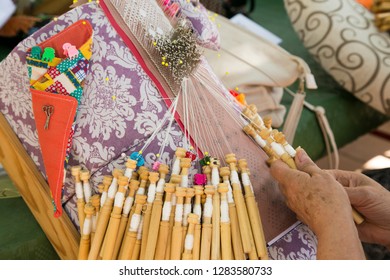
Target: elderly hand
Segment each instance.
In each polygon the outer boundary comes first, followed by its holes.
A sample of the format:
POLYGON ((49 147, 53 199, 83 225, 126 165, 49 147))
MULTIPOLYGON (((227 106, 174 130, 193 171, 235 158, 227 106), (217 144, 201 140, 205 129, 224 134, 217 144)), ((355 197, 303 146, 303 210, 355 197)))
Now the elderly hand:
POLYGON ((378 183, 377 182, 362 174, 354 172, 335 170, 330 170, 329 172, 340 184, 344 186, 347 194, 351 203, 355 208, 359 212, 365 217, 365 222, 357 226, 360 238, 364 242, 380 244, 386 246, 390 251, 390 192, 378 183))
POLYGON ((280 188, 285 197, 288 207, 297 214, 298 218, 310 227, 317 236, 318 240, 318 248, 317 257, 328 259, 360 259, 364 258, 364 254, 352 216, 352 210, 348 196, 344 188, 335 178, 332 174, 319 168, 309 157, 303 149, 297 149, 297 153, 295 160, 297 166, 297 170, 292 169, 282 162, 278 160, 271 165, 271 174, 280 184, 280 188))

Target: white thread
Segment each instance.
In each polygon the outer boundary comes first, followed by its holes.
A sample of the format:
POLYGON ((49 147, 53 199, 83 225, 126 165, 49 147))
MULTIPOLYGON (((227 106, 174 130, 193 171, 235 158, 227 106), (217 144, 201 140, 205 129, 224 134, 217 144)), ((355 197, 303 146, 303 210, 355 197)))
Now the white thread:
POLYGON ((289 144, 285 144, 284 147, 287 152, 290 156, 294 158, 296 155, 296 150, 289 144))
POLYGON ((176 157, 172 167, 172 170, 171 175, 178 175, 180 172, 180 159, 176 157))
POLYGON ((204 208, 203 213, 204 217, 211 218, 212 216, 213 210, 212 199, 211 197, 207 197, 206 200, 205 205, 204 203, 204 208))
POLYGON ((285 151, 282 145, 278 143, 274 142, 272 142, 271 145, 272 149, 275 151, 278 156, 282 156, 285 152, 285 151))
POLYGON ((220 181, 218 169, 217 167, 213 167, 212 170, 211 178, 212 184, 216 189, 220 181))
POLYGON ((128 182, 132 176, 133 171, 134 170, 130 168, 126 168, 124 176, 128 178, 128 182))
POLYGON ((122 192, 117 192, 115 196, 114 206, 117 207, 121 208, 123 207, 124 197, 124 193, 122 192))
POLYGON ((139 214, 133 214, 130 225, 129 230, 129 231, 136 232, 138 229, 140 223, 141 217, 141 215, 139 214))
POLYGON ((235 184, 240 184, 240 182, 237 171, 233 170, 232 170, 230 175, 230 179, 232 184, 234 183, 235 184))
POLYGON ((190 214, 192 209, 191 210, 191 205, 190 203, 188 204, 184 204, 184 208, 183 221, 183 226, 187 226, 188 224, 188 215, 190 214))
POLYGON ((101 206, 103 206, 107 198, 107 194, 108 195, 106 191, 104 191, 101 196, 100 205, 101 206))
POLYGON ((137 240, 141 240, 142 238, 143 230, 143 226, 144 218, 142 215, 141 218, 140 224, 138 228, 137 235, 137 240))
POLYGON ((149 186, 148 191, 148 195, 147 202, 149 203, 153 203, 154 199, 155 199, 156 191, 156 185, 155 183, 151 183, 149 186))
POLYGON ((226 200, 221 200, 221 204, 220 208, 221 212, 221 218, 220 222, 226 223, 230 222, 229 212, 229 208, 226 200))
POLYGON ((132 197, 128 196, 125 201, 124 204, 123 210, 123 214, 127 215, 129 214, 134 201, 134 197, 132 197))
POLYGON ((260 147, 264 148, 266 145, 266 141, 258 135, 255 135, 254 139, 256 142, 257 143, 261 146, 260 147))
POLYGON ((92 227, 91 219, 90 218, 86 218, 84 221, 83 228, 83 235, 90 235, 92 227))
POLYGON ((191 251, 193 249, 194 241, 194 235, 190 234, 187 234, 185 240, 185 245, 184 243, 185 250, 187 250, 191 251))
POLYGON ((202 214, 202 209, 200 204, 195 204, 193 210, 194 214, 198 215, 198 219, 200 223, 200 219, 202 214))
POLYGON ((140 187, 140 189, 139 187, 136 193, 138 195, 144 195, 145 193, 145 188, 144 187, 140 187))
POLYGON ((171 210, 171 206, 172 208, 171 202, 167 201, 164 204, 162 214, 162 220, 165 221, 169 221, 171 210))
POLYGON ((175 214, 175 222, 179 222, 181 223, 183 219, 183 204, 178 204, 176 205, 175 214))
POLYGON ((181 187, 188 188, 188 175, 182 175, 181 183, 181 187))
POLYGON ((234 203, 233 193, 232 192, 232 188, 229 180, 227 179, 228 180, 224 180, 224 183, 228 186, 227 199, 228 203, 234 203))
POLYGON ((81 182, 76 182, 75 186, 76 196, 78 199, 82 199, 84 195, 83 190, 83 188, 81 182))
POLYGON ((84 194, 85 202, 88 203, 92 194, 92 192, 89 182, 87 182, 83 184, 83 188, 84 194))
POLYGON ((248 173, 244 173, 246 172, 242 173, 241 174, 241 179, 244 186, 250 186, 251 184, 248 173))
POLYGON ((108 190, 108 197, 112 199, 114 198, 117 191, 117 178, 114 177, 110 186, 108 190))
POLYGON ((161 193, 164 191, 165 179, 161 178, 160 178, 157 184, 156 191, 156 192, 161 193))

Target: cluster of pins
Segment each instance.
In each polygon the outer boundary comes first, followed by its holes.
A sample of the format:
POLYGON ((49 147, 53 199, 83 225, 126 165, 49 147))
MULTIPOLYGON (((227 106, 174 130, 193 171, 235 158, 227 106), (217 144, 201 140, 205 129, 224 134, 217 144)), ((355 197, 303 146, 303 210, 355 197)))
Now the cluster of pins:
POLYGON ((170 175, 169 166, 160 163, 158 172, 150 171, 144 166, 137 167, 137 161, 128 158, 125 170, 115 169, 110 176, 105 176, 99 188, 99 194, 88 197, 78 191, 82 182, 87 183, 87 179, 80 167, 73 167, 72 172, 80 201, 78 207, 81 230, 79 253, 79 260, 109 260, 113 259, 128 260, 219 260, 269 259, 259 211, 250 180, 250 173, 245 159, 237 160, 234 154, 226 155, 225 162, 229 165, 221 168, 219 159, 211 158, 209 164, 203 166, 202 173, 196 175, 204 178, 204 184, 192 185, 190 178, 191 158, 186 158, 186 149, 177 148, 170 175))
POLYGON ((371 11, 374 13, 375 17, 375 24, 379 30, 379 31, 383 32, 388 31, 390 30, 390 0, 374 0, 371 7, 371 11))
POLYGON ((291 168, 296 169, 296 165, 294 159, 296 154, 296 150, 287 142, 284 134, 276 129, 272 129, 272 119, 268 117, 261 118, 257 113, 257 109, 256 106, 251 104, 244 108, 242 112, 245 117, 249 122, 243 129, 245 133, 251 137, 265 152, 269 158, 269 163, 277 159, 281 159, 284 162, 291 168))

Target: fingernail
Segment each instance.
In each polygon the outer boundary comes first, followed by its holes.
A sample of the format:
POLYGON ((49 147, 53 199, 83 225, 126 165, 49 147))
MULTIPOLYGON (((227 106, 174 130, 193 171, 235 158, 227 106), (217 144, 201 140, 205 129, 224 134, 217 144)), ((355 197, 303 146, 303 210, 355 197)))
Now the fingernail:
POLYGON ((297 158, 300 163, 301 163, 307 160, 308 159, 308 155, 306 153, 303 149, 299 147, 298 149, 297 147, 297 158))

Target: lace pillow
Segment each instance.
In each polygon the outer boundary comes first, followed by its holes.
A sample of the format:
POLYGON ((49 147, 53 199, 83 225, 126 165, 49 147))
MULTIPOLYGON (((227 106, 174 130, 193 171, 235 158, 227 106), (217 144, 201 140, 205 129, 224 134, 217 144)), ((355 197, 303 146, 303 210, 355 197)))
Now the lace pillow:
POLYGON ((390 39, 388 34, 379 32, 373 22, 374 17, 368 10, 354 0, 325 0, 321 1, 309 0, 302 0, 296 1, 284 0, 287 11, 295 30, 307 49, 322 66, 339 84, 358 98, 384 114, 390 115, 390 39))

